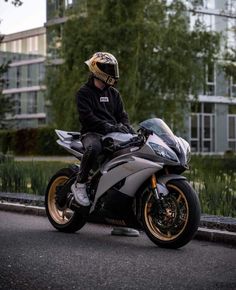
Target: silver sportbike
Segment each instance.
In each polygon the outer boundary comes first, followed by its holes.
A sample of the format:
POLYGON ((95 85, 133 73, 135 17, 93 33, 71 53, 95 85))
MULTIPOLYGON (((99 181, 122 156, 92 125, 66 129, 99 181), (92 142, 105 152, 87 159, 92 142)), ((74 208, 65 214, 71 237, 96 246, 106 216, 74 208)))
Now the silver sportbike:
MULTIPOLYGON (((103 153, 94 161, 94 165, 90 172, 89 180, 87 184, 87 192, 91 202, 90 207, 84 207, 77 204, 70 189, 77 177, 80 167, 79 162, 62 169, 55 173, 48 185, 45 196, 46 213, 52 225, 58 230, 64 232, 75 232, 83 227, 87 221, 97 221, 110 224, 135 228, 143 230, 153 243, 161 247, 170 248, 179 248, 188 243, 194 236, 198 228, 200 217, 200 205, 198 196, 186 178, 182 173, 187 170, 190 157, 190 146, 183 138, 175 136, 163 120, 156 118, 140 122, 137 135, 118 133, 111 133, 102 137, 103 153)), ((83 157, 84 150, 80 137, 80 133, 55 130, 58 137, 57 143, 79 160, 83 157)))

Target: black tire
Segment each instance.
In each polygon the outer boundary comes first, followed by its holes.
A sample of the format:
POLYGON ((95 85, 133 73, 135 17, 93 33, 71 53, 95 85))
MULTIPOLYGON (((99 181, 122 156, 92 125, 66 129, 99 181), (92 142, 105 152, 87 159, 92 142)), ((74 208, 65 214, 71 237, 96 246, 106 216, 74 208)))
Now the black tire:
POLYGON ((160 247, 169 248, 179 248, 187 244, 194 236, 198 228, 200 220, 200 205, 198 197, 196 193, 189 183, 185 180, 172 180, 168 182, 167 186, 169 193, 163 200, 165 205, 164 210, 158 209, 158 205, 153 193, 147 190, 146 191, 143 196, 142 203, 142 223, 145 231, 150 240, 160 247))
POLYGON ((82 215, 76 211, 72 211, 71 209, 67 208, 61 210, 57 207, 56 202, 56 190, 57 186, 64 184, 74 173, 72 169, 68 168, 63 168, 56 173, 51 179, 47 187, 45 198, 45 207, 47 216, 49 220, 53 227, 62 232, 72 233, 77 231, 82 228, 86 224, 86 220, 83 215, 82 215))

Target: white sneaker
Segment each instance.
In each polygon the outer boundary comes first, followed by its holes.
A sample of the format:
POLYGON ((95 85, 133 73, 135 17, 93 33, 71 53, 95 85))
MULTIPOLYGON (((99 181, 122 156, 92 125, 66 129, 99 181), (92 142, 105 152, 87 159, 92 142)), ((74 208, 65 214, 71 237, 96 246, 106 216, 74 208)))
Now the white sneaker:
POLYGON ((74 195, 75 199, 77 203, 83 206, 89 206, 90 204, 90 203, 86 190, 86 184, 78 183, 74 183, 71 187, 72 192, 74 195))

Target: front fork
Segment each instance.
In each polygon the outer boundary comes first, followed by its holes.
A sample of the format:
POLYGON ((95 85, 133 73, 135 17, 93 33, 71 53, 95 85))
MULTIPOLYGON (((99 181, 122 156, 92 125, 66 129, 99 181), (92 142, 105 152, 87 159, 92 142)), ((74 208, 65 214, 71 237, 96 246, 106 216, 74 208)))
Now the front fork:
POLYGON ((165 185, 165 184, 158 183, 156 177, 156 176, 154 173, 151 178, 151 189, 153 192, 156 199, 159 200, 163 198, 163 196, 167 195, 169 192, 166 186, 165 185))

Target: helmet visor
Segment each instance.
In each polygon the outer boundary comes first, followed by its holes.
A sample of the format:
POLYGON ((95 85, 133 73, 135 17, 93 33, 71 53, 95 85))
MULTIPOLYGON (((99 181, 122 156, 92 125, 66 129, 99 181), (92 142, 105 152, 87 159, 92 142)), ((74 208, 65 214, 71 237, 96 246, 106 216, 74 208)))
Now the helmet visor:
POLYGON ((97 66, 101 71, 110 76, 116 79, 120 78, 119 77, 119 73, 118 64, 102 63, 98 62, 97 65, 97 66))

